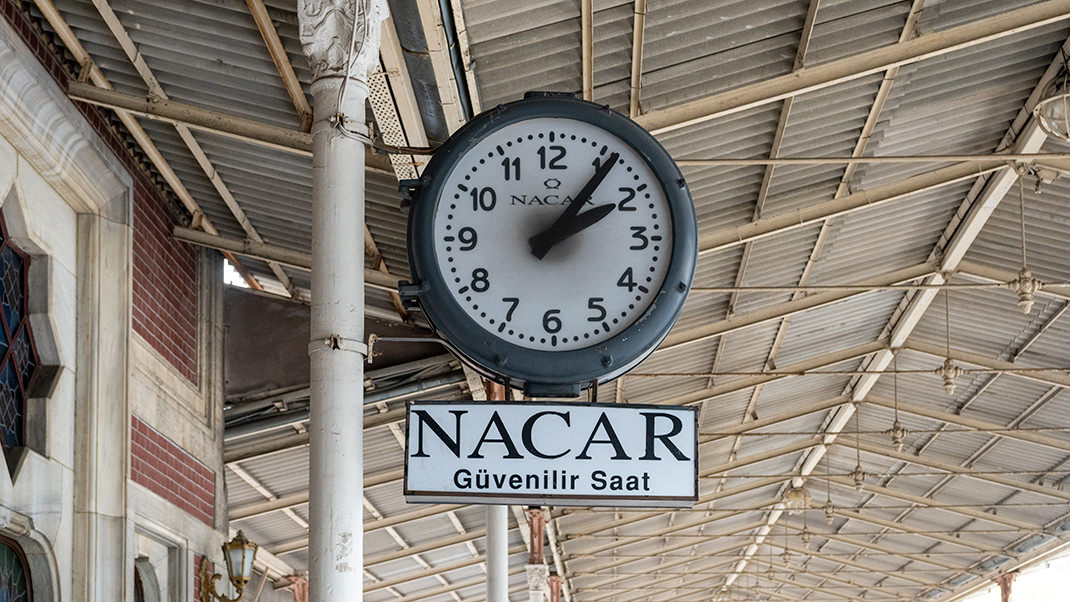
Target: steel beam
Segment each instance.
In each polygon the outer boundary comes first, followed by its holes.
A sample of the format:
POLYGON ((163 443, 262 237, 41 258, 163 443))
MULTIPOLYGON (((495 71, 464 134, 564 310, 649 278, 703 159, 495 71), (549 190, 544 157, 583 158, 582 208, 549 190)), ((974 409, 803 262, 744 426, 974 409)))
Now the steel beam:
MULTIPOLYGON (((926 406, 899 401, 899 411, 905 413, 941 421, 969 429, 976 429, 980 431, 999 431, 998 436, 1006 437, 1049 448, 1066 453, 1070 453, 1070 443, 1041 433, 1009 430, 1005 426, 985 420, 934 410, 926 406)), ((870 395, 864 401, 871 404, 886 407, 889 411, 896 407, 896 401, 870 395)))
MULTIPOLYGON (((267 262, 274 262, 305 271, 311 271, 311 254, 250 239, 239 240, 211 234, 202 231, 176 226, 173 230, 174 237, 178 240, 205 247, 233 253, 267 262)), ((399 277, 381 271, 364 268, 366 286, 389 292, 396 292, 399 277)))
MULTIPOLYGON (((415 593, 398 598, 392 598, 390 602, 414 602, 464 589, 480 586, 484 583, 486 577, 481 576, 469 579, 448 585, 444 585, 433 589, 415 593)), ((508 571, 509 576, 525 573, 522 565, 508 571)), ((510 589, 509 592, 512 593, 527 590, 526 583, 524 586, 520 586, 510 589)))
MULTIPOLYGON (((1006 283, 1017 279, 1019 274, 1015 271, 965 260, 959 263, 958 273, 966 277, 994 283, 1006 283)), ((1070 302, 1070 286, 1046 285, 1035 294, 1054 297, 1070 302)))
MULTIPOLYGON (((734 512, 715 512, 716 517, 703 517, 687 522, 675 524, 645 533, 641 536, 653 539, 665 537, 677 532, 691 529, 695 529, 710 525, 719 520, 739 515, 734 512)), ((639 540, 630 539, 630 540, 615 541, 573 554, 569 553, 568 555, 574 557, 595 555, 607 551, 616 549, 640 542, 639 540)), ((744 528, 736 528, 727 533, 711 534, 710 537, 722 537, 761 526, 761 521, 749 525, 744 528)), ((690 545, 698 545, 692 541, 690 545)))
POLYGON ((834 509, 835 514, 844 518, 864 522, 880 527, 927 538, 940 542, 968 548, 982 554, 999 554, 999 550, 989 548, 962 538, 949 536, 924 530, 910 529, 901 522, 889 521, 863 514, 860 510, 844 509, 834 509))
MULTIPOLYGON (((258 242, 262 242, 262 238, 203 149, 189 128, 183 124, 174 124, 175 130, 233 217, 248 237, 258 242)), ((122 52, 148 88, 149 95, 167 100, 167 95, 142 54, 107 0, 96 0, 92 3, 122 52)), ((269 262, 268 266, 274 276, 291 297, 297 298, 297 291, 282 267, 274 262, 269 262)))
POLYGON ((135 96, 73 80, 68 82, 68 96, 72 99, 114 110, 123 110, 143 117, 176 125, 182 125, 201 131, 274 149, 311 157, 312 139, 310 134, 190 105, 157 96, 135 96))
MULTIPOLYGON (((1026 522, 997 515, 966 507, 937 507, 931 509, 953 513, 967 518, 985 521, 1021 530, 1025 532, 1040 532, 1043 527, 1026 522)), ((884 496, 920 506, 925 508, 936 501, 930 498, 919 496, 869 483, 862 483, 863 491, 884 496)), ((828 480, 842 486, 854 489, 856 484, 851 480, 843 477, 829 476, 828 480)))
POLYGON ((309 132, 312 122, 312 109, 305 96, 303 88, 292 66, 285 48, 275 28, 274 23, 268 12, 263 0, 246 0, 250 13, 260 32, 266 47, 277 69, 289 96, 299 117, 301 131, 309 132))
POLYGON ((593 0, 580 0, 581 12, 581 63, 583 100, 593 101, 593 0))
MULTIPOLYGON (((364 593, 368 593, 418 580, 437 576, 449 571, 461 569, 482 563, 486 561, 486 555, 479 555, 471 558, 448 564, 430 568, 416 573, 412 573, 390 579, 383 580, 372 584, 366 584, 363 589, 364 593)), ((506 551, 510 556, 525 551, 524 546, 514 546, 506 551)), ((366 562, 366 566, 371 563, 366 562)))
POLYGON ((911 63, 945 54, 1068 19, 1070 15, 1070 0, 1049 0, 1032 6, 1007 12, 891 45, 882 47, 738 88, 640 116, 636 119, 643 127, 655 133, 663 133, 774 102, 781 99, 817 90, 911 63))
MULTIPOLYGON (((120 110, 115 113, 133 138, 191 216, 198 227, 211 234, 219 234, 217 229, 182 182, 174 170, 133 114, 124 110, 120 110)), ((89 80, 99 87, 111 90, 112 86, 103 72, 93 60, 62 15, 51 0, 33 0, 35 4, 71 54, 79 64, 85 66, 89 80)), ((246 269, 238 257, 231 253, 224 253, 242 275, 249 286, 255 290, 262 290, 261 286, 246 269)))
MULTIPOLYGON (((911 561, 925 564, 956 572, 967 572, 970 567, 955 565, 943 562, 925 554, 914 554, 907 552, 897 551, 879 544, 859 540, 834 533, 826 532, 809 532, 812 536, 826 539, 862 549, 872 550, 911 561)), ((786 527, 796 532, 801 532, 804 530, 795 525, 785 522, 786 527)))
POLYGON ((811 403, 797 409, 768 416, 767 417, 729 426, 712 426, 707 429, 716 433, 716 435, 703 435, 700 431, 699 444, 709 443, 755 430, 815 413, 828 410, 842 405, 846 401, 842 396, 829 399, 811 403))
MULTIPOLYGON (((675 405, 692 405, 704 402, 719 396, 791 377, 786 375, 766 375, 745 377, 733 379, 723 384, 680 396, 666 402, 675 405)), ((820 355, 797 363, 779 367, 782 372, 796 372, 812 370, 877 353, 886 348, 886 344, 882 341, 877 341, 838 351, 820 355)))
MULTIPOLYGON (((856 447, 864 452, 892 459, 897 461, 947 472, 949 476, 962 476, 1006 487, 1016 491, 1025 491, 1063 500, 1070 501, 1070 491, 1065 491, 1028 482, 1004 477, 1000 475, 976 474, 970 472, 957 465, 942 462, 932 459, 931 455, 921 456, 898 452, 891 448, 859 442, 856 447)), ((848 449, 857 445, 838 442, 834 444, 848 449)), ((909 477, 910 473, 902 473, 902 477, 909 477)))
MULTIPOLYGON (((730 461, 702 469, 699 473, 699 478, 718 478, 729 472, 758 463, 783 457, 791 454, 800 452, 822 444, 822 438, 815 437, 806 439, 753 455, 741 457, 730 461)), ((784 479, 792 478, 790 474, 784 474, 784 479)))
MULTIPOLYGON (((706 325, 671 333, 659 347, 656 352, 661 353, 704 341, 712 338, 801 312, 841 302, 867 294, 867 291, 831 291, 813 294, 790 301, 775 304, 744 314, 737 314, 722 320, 706 325)), ((928 262, 892 271, 861 281, 860 285, 877 287, 897 284, 923 278, 933 273, 935 267, 933 263, 928 262)))
POLYGON ((427 54, 430 58, 447 128, 451 134, 464 124, 466 120, 452 63, 440 5, 437 0, 415 0, 416 7, 426 42, 427 54))
POLYGON ((926 587, 938 587, 938 584, 934 584, 915 577, 908 572, 898 572, 886 571, 864 564, 855 561, 833 556, 783 543, 777 543, 771 539, 769 544, 774 547, 788 551, 803 556, 810 556, 834 563, 859 569, 891 578, 906 581, 926 587))
MULTIPOLYGON (((224 463, 229 463, 245 461, 295 448, 302 447, 309 444, 309 432, 304 432, 231 446, 227 446, 224 450, 224 463)), ((405 417, 405 408, 399 408, 385 412, 369 416, 364 421, 363 426, 365 430, 402 421, 405 417)))
POLYGON ((633 25, 630 88, 629 114, 633 119, 640 114, 640 100, 645 22, 647 7, 647 0, 634 0, 633 7, 633 25))
MULTIPOLYGON (((763 579, 769 580, 790 588, 798 588, 813 593, 820 593, 834 596, 839 599, 861 602, 869 602, 864 598, 852 596, 834 591, 828 587, 824 587, 819 584, 812 585, 804 584, 797 580, 793 581, 783 579, 770 575, 763 575, 759 573, 755 573, 756 579, 759 581, 763 579)), ((877 588, 868 587, 856 584, 853 588, 860 591, 864 590, 869 591, 877 588)), ((785 599, 797 599, 785 597, 785 599)), ((759 584, 758 589, 762 589, 759 584)))
POLYGON ((1004 166, 1005 162, 995 159, 989 161, 963 163, 946 167, 846 195, 827 201, 809 204, 796 210, 767 216, 740 226, 722 229, 700 238, 699 243, 699 257, 750 241, 808 226, 824 220, 893 201, 938 188, 974 179, 1004 166))
MULTIPOLYGON (((759 489, 771 485, 784 482, 788 477, 772 477, 760 479, 753 479, 738 487, 700 496, 695 505, 701 505, 759 489)), ((590 529, 576 535, 582 535, 598 533, 607 530, 621 527, 652 518, 664 516, 664 512, 654 511, 641 511, 643 512, 627 513, 632 515, 601 525, 597 525, 590 529)), ((578 514, 590 514, 582 510, 577 510, 562 516, 574 516, 578 514)))
MULTIPOLYGON (((950 358, 955 361, 995 370, 1006 370, 1009 375, 1063 388, 1070 388, 1070 376, 1057 372, 1013 372, 1017 369, 1023 368, 1022 365, 992 358, 979 354, 952 348, 950 354, 950 358)), ((945 346, 928 343, 916 340, 909 340, 902 346, 906 349, 915 351, 938 358, 947 358, 948 354, 945 346)))
MULTIPOLYGON (((694 542, 684 545, 679 544, 660 548, 650 553, 653 558, 674 551, 715 541, 720 536, 711 536, 710 539, 698 542, 694 542)), ((618 559, 613 562, 585 570, 589 572, 599 572, 615 568, 639 561, 639 559, 632 558, 630 559, 618 559)), ((721 554, 734 551, 742 547, 737 544, 704 552, 706 557, 715 557, 721 554)), ((700 556, 694 556, 665 564, 661 566, 668 569, 704 559, 700 556)), ((610 583, 619 582, 619 578, 609 575, 609 579, 590 585, 589 587, 610 583)), ((594 602, 593 599, 587 602, 594 602)))

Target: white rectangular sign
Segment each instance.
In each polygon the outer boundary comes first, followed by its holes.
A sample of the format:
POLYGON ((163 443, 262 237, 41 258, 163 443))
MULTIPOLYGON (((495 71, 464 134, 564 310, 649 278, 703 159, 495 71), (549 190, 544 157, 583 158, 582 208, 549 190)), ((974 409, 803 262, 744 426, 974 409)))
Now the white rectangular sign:
POLYGON ((697 408, 689 407, 584 403, 417 401, 408 403, 406 431, 405 495, 408 502, 425 502, 583 506, 689 507, 698 499, 697 408))

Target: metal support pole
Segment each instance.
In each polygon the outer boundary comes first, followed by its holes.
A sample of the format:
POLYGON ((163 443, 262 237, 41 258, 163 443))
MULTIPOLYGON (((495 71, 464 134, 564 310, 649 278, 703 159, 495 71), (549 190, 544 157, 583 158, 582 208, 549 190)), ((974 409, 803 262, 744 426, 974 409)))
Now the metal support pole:
MULTIPOLYGON (((508 602, 508 506, 500 505, 487 505, 486 510, 486 553, 487 561, 486 602, 508 602)), ((487 402, 504 401, 506 398, 504 386, 488 381, 484 381, 487 402)))
POLYGON ((508 602, 508 506, 500 505, 486 505, 487 541, 487 585, 486 602, 508 602))
POLYGON ((545 517, 542 508, 535 507, 528 509, 528 519, 530 535, 529 542, 529 559, 525 569, 528 584, 529 602, 544 602, 545 594, 549 584, 549 567, 545 561, 544 545, 545 517))
POLYGON ((1007 573, 1000 576, 996 579, 1001 591, 1001 598, 1002 602, 1011 602, 1012 585, 1018 574, 1017 570, 1007 573))
POLYGON ((383 0, 371 0, 327 6, 313 0, 299 0, 301 41, 313 72, 312 94, 314 98, 313 159, 312 283, 310 362, 310 394, 309 599, 313 602, 361 601, 363 585, 362 509, 363 470, 362 443, 363 425, 364 301, 363 240, 358 234, 364 230, 364 142, 352 132, 363 132, 368 74, 378 60, 379 24, 387 9, 383 0))

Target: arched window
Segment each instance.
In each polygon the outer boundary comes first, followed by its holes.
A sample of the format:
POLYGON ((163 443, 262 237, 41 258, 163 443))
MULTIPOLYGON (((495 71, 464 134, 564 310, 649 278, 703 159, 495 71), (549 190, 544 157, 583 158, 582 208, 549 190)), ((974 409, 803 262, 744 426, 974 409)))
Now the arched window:
POLYGON ((0 415, 0 440, 5 448, 24 447, 26 442, 25 409, 27 394, 31 381, 39 364, 39 360, 30 327, 28 305, 26 297, 29 256, 16 246, 9 236, 2 215, 0 215, 0 327, 0 415))
POLYGON ((30 587, 30 579, 25 557, 20 548, 12 541, 0 536, 0 601, 7 602, 32 602, 32 591, 30 587))

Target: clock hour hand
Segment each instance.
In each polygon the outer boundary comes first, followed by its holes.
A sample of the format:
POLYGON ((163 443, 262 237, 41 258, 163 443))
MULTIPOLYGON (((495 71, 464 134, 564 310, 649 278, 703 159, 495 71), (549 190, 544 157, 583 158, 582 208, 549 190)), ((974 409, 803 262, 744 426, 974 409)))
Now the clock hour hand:
POLYGON ((531 237, 529 241, 533 256, 541 260, 553 246, 591 226, 604 218, 616 207, 611 203, 597 206, 562 223, 555 222, 553 226, 531 237))
POLYGON ((592 195, 619 159, 619 153, 613 152, 602 162, 598 166, 594 174, 550 227, 530 238, 529 243, 533 253, 540 261, 553 245, 571 236, 601 219, 612 209, 613 205, 603 206, 610 209, 601 209, 603 213, 596 215, 589 215, 583 222, 569 223, 600 208, 593 209, 584 214, 579 213, 580 209, 589 201, 592 195))

